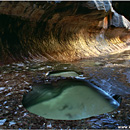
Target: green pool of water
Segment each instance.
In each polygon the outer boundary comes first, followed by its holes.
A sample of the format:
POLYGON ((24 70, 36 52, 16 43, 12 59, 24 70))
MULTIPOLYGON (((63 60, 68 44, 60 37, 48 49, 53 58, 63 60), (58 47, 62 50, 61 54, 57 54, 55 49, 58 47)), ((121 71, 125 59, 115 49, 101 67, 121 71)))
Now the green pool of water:
POLYGON ((26 108, 26 109, 32 113, 45 117, 47 119, 66 120, 77 120, 86 118, 113 111, 115 109, 119 106, 119 103, 114 99, 109 96, 102 91, 92 87, 91 85, 83 81, 79 80, 62 80, 54 84, 47 86, 45 84, 35 85, 33 90, 25 96, 23 100, 23 104, 26 108))

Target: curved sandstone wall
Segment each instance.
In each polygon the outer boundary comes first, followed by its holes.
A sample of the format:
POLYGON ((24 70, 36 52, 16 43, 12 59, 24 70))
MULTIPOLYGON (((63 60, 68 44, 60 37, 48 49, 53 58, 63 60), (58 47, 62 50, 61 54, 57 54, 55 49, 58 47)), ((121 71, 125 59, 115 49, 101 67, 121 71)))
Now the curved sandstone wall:
POLYGON ((0 5, 0 63, 2 64, 9 63, 13 61, 19 61, 29 59, 51 60, 62 61, 71 61, 78 60, 83 58, 94 57, 111 53, 116 51, 124 47, 129 43, 130 32, 130 24, 128 20, 124 16, 120 15, 113 9, 110 1, 104 1, 74 2, 66 2, 62 1, 57 3, 53 2, 1 2, 0 5))

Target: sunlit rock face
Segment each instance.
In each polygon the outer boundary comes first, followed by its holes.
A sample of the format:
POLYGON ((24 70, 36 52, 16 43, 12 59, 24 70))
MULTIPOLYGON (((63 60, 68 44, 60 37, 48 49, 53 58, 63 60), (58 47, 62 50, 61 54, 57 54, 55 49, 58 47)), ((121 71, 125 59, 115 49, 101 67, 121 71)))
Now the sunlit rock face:
POLYGON ((23 97, 23 104, 26 109, 32 113, 39 115, 46 118, 46 119, 65 120, 77 120, 87 118, 93 116, 97 116, 97 115, 113 111, 115 109, 119 106, 119 103, 98 87, 94 86, 86 81, 85 80, 75 79, 64 79, 60 80, 56 81, 58 82, 53 82, 50 84, 46 84, 42 83, 33 85, 33 90, 27 94, 23 97))
POLYGON ((45 61, 45 60, 68 61, 72 61, 90 57, 96 57, 101 55, 105 55, 112 52, 120 49, 126 46, 129 41, 129 32, 130 24, 128 20, 124 17, 115 12, 110 1, 99 1, 77 2, 65 2, 63 1, 58 3, 54 2, 1 2, 0 5, 0 39, 0 48, 1 64, 9 63, 13 61, 38 59, 45 61))

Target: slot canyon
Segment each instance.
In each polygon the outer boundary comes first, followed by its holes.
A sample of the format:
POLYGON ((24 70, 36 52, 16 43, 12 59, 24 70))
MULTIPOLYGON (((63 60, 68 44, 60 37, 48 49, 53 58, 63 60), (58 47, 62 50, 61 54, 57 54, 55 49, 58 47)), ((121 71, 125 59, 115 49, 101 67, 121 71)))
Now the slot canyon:
POLYGON ((0 128, 5 129, 117 129, 123 127, 130 128, 130 20, 130 1, 112 1, 108 0, 104 1, 100 0, 91 0, 89 1, 9 1, 0 1, 0 128), (109 99, 110 104, 103 101, 106 99, 93 97, 96 95, 100 95, 100 93, 106 93, 104 97, 109 99), (60 115, 56 113, 58 108, 61 113, 64 108, 64 112, 70 112, 65 118, 63 113, 60 115), (91 88, 96 88, 99 93, 92 92, 91 95, 89 92, 91 88), (81 111, 77 112, 82 105, 85 115, 80 115, 81 111), (81 106, 72 110, 70 108, 74 107, 76 103, 80 105, 82 101, 81 106), (91 115, 90 117, 87 112, 89 102, 91 104, 89 108, 91 115), (116 107, 111 106, 112 101, 117 103, 116 107), (48 111, 51 112, 48 119, 46 115, 48 111), (79 114, 77 118, 72 117, 73 113, 75 115, 79 114), (97 109, 97 115, 91 111, 97 109), (40 112, 32 112, 34 109, 38 111, 38 107, 40 112), (44 108, 40 109, 40 102, 43 107, 44 108), (106 107, 99 106, 104 103, 106 107), (87 84, 90 88, 83 87, 87 84), (63 102, 67 103, 70 105, 63 104, 63 102), (110 109, 106 111, 105 107, 110 109), (41 114, 42 110, 46 112, 41 114), (49 103, 51 107, 47 107, 49 103), (55 112, 57 117, 55 119, 55 112), (84 107, 85 102, 87 105, 84 107))

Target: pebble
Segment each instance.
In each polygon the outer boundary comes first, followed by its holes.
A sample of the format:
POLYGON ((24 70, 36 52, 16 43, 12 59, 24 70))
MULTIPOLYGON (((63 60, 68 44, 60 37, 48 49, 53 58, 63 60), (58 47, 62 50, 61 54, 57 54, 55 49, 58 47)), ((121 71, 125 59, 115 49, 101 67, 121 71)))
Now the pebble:
POLYGON ((4 105, 8 102, 6 101, 2 104, 4 105))
POLYGON ((6 119, 2 119, 1 121, 0 119, 0 125, 3 125, 6 121, 6 119))
POLYGON ((24 106, 22 105, 18 105, 20 108, 24 106))
POLYGON ((16 124, 16 122, 12 121, 10 121, 9 124, 9 126, 16 124))
POLYGON ((6 88, 4 87, 0 87, 0 91, 4 90, 6 88))

